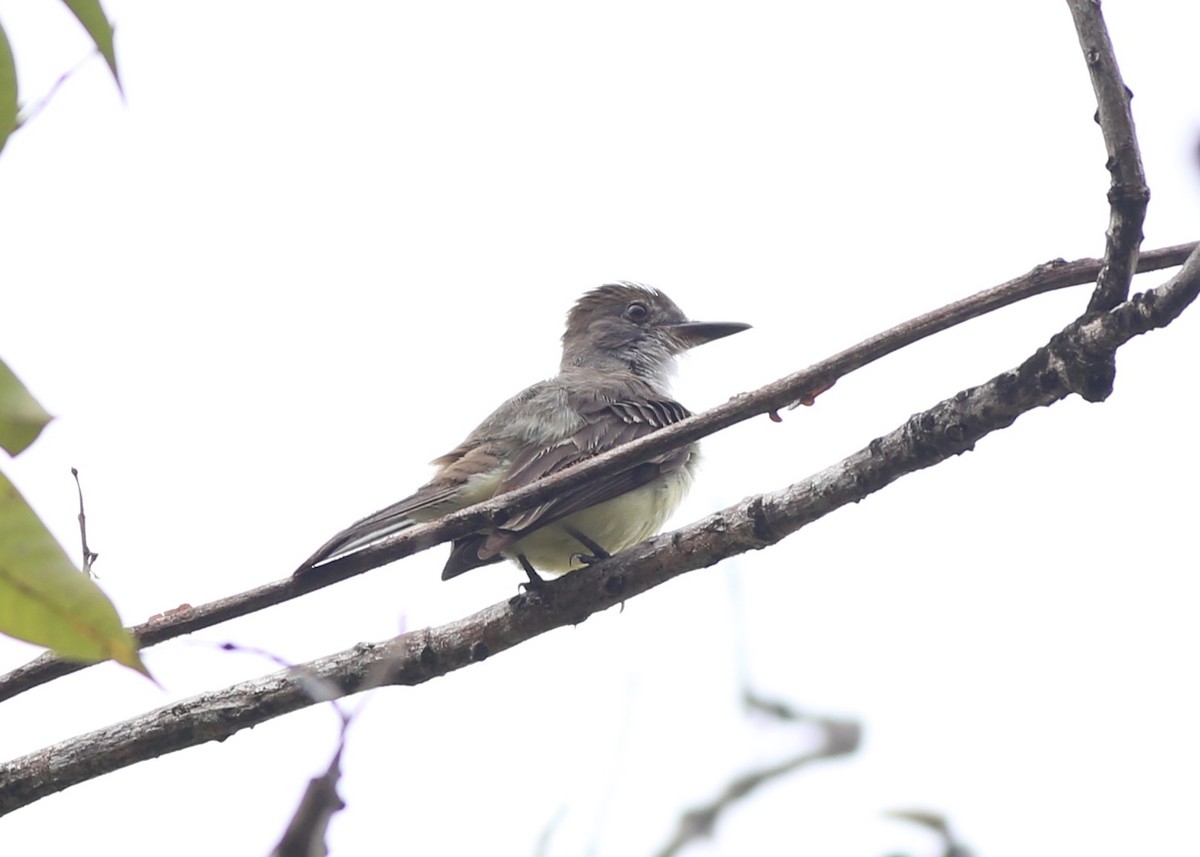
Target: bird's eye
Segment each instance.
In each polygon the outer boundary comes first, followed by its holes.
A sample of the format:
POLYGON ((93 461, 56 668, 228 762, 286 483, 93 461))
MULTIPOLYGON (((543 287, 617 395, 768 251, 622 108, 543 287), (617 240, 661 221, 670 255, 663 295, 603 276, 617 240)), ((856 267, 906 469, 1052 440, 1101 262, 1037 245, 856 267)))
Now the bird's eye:
POLYGON ((648 317, 649 313, 648 307, 643 303, 639 301, 634 301, 629 304, 625 311, 625 316, 630 320, 636 322, 644 321, 648 317))

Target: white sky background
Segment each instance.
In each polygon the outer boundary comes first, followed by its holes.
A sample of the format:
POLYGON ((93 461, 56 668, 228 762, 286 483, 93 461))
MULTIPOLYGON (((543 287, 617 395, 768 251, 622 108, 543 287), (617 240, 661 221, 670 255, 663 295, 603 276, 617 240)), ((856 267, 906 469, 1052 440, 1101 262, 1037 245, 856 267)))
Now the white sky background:
MULTIPOLYGON (((213 3, 194 5, 108 0, 128 102, 122 106, 100 61, 89 62, 0 156, 0 240, 4 243, 0 354, 58 419, 8 472, 73 555, 78 553, 71 465, 81 470, 101 581, 128 622, 279 579, 341 526, 406 494, 496 403, 555 369, 563 315, 583 290, 615 278, 661 286, 695 319, 750 321, 755 330, 698 350, 683 363, 675 393, 696 411, 807 365, 895 322, 1014 276, 1049 258, 1101 255, 1109 176, 1085 66, 1065 3, 602 4, 213 3)), ((350 735, 333 854, 531 854, 544 828, 560 816, 549 854, 639 855, 661 846, 684 807, 713 796, 734 774, 795 751, 796 737, 740 711, 736 662, 744 656, 758 691, 812 710, 860 717, 867 737, 859 755, 778 781, 722 820, 715 840, 688 853, 935 854, 932 838, 881 816, 892 808, 942 811, 983 855, 1195 853, 1200 768, 1194 410, 1200 307, 1175 324, 1125 346, 1109 403, 1063 402, 983 441, 975 452, 914 476, 768 550, 680 579, 626 605, 425 686, 373 693, 350 735)), ((278 608, 148 650, 145 659, 168 692, 125 670, 101 665, 0 705, 0 757, 9 758, 163 704, 274 669, 268 662, 211 648, 228 639, 297 661, 464 615, 514 594, 522 573, 499 565, 443 585, 444 547, 278 608)), ((0 820, 4 853, 265 854, 336 743, 336 718, 320 707, 71 788, 0 820)), ((814 407, 741 425, 707 441, 705 471, 675 526, 825 467, 942 398, 1014 366, 1084 308, 1084 286, 1006 310, 909 349, 843 381, 814 407)), ((1200 5, 1174 0, 1112 0, 1104 7, 1133 103, 1151 194, 1145 248, 1197 239, 1200 5)), ((86 39, 58 4, 0 0, 28 102, 86 53, 86 39)), ((2 640, 0 670, 25 663, 37 650, 2 640)))

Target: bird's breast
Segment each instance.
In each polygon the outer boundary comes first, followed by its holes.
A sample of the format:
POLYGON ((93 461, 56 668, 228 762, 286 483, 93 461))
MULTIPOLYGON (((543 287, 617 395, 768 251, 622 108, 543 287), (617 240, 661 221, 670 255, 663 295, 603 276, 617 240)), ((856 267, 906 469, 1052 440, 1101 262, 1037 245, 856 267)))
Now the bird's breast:
POLYGON ((503 554, 511 559, 522 553, 539 571, 557 574, 582 567, 583 563, 571 558, 577 554, 590 554, 590 550, 570 534, 569 529, 580 531, 610 554, 614 554, 642 541, 659 532, 682 501, 692 483, 692 473, 697 457, 694 451, 688 464, 636 489, 578 512, 534 532, 514 544, 503 554))

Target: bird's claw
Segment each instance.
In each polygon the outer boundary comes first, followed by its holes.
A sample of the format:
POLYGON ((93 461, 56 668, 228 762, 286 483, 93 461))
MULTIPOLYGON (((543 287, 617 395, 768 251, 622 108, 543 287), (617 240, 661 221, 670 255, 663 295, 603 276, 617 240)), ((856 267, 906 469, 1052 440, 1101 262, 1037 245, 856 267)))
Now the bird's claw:
POLYGON ((585 567, 609 558, 608 554, 601 556, 591 554, 579 553, 575 553, 571 555, 569 560, 572 565, 578 563, 585 567))

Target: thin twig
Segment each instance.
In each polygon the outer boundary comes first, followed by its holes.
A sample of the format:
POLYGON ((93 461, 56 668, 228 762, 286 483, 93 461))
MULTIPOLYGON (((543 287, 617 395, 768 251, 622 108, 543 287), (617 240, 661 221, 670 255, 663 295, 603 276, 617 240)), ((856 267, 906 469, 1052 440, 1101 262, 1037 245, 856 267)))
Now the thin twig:
POLYGON ((310 779, 298 807, 289 822, 279 842, 271 853, 271 857, 323 857, 329 853, 325 840, 327 831, 334 815, 346 807, 337 790, 341 775, 341 761, 345 745, 346 727, 344 722, 339 742, 326 770, 322 775, 310 779))
POLYGON ((36 101, 19 117, 15 130, 26 126, 42 112, 56 95, 62 86, 88 62, 96 56, 101 56, 99 49, 93 49, 72 67, 61 74, 42 97, 36 101))
MULTIPOLYGON (((816 726, 820 732, 820 741, 816 747, 791 756, 785 760, 739 775, 728 783, 714 799, 707 803, 689 810, 680 818, 673 837, 656 853, 654 857, 673 857, 694 841, 710 837, 721 815, 762 786, 813 762, 848 755, 857 751, 861 738, 861 727, 857 722, 846 719, 810 716, 789 710, 782 719, 816 726)), ((784 710, 784 706, 775 703, 768 711, 777 712, 784 710)))
MULTIPOLYGON (((346 745, 351 724, 361 710, 362 704, 352 712, 345 711, 339 703, 340 689, 326 679, 317 676, 264 649, 227 642, 221 645, 222 650, 251 654, 265 658, 286 669, 297 682, 313 703, 329 702, 341 722, 338 739, 327 768, 321 775, 311 778, 277 845, 270 857, 315 857, 327 854, 326 835, 332 817, 346 807, 337 790, 341 775, 341 761, 346 745)), ((380 685, 388 676, 388 663, 378 664, 366 678, 360 690, 365 691, 380 685)))
POLYGON ((99 555, 90 549, 87 541, 86 520, 82 491, 77 468, 71 467, 71 473, 76 482, 79 502, 79 512, 77 517, 79 525, 82 545, 82 569, 84 574, 91 578, 95 577, 92 571, 92 566, 99 555))
POLYGON ((942 814, 921 810, 900 810, 887 813, 890 817, 909 822, 926 828, 937 834, 941 840, 942 846, 942 857, 974 857, 974 853, 962 842, 954 832, 947 819, 942 814))
POLYGON ((326 833, 333 816, 346 807, 337 790, 341 775, 341 760, 344 752, 349 728, 354 715, 344 711, 338 701, 340 691, 326 680, 310 674, 275 654, 260 648, 248 647, 233 643, 224 643, 221 648, 226 651, 247 653, 265 658, 287 669, 297 681, 313 703, 329 702, 339 718, 341 727, 332 757, 325 771, 319 776, 311 778, 279 841, 271 853, 271 857, 314 857, 327 854, 326 833))
POLYGON ((1126 300, 1133 274, 1138 270, 1138 258, 1143 226, 1150 193, 1146 184, 1131 111, 1132 94, 1123 81, 1098 0, 1066 0, 1073 18, 1098 104, 1096 119, 1101 129, 1108 157, 1106 167, 1111 174, 1109 227, 1106 233, 1104 263, 1088 306, 1090 312, 1106 312, 1126 300))
MULTIPOLYGON (((923 337, 1031 296, 1094 281, 1103 263, 1097 259, 1082 259, 1068 263, 1056 260, 1037 267, 1028 274, 890 329, 818 364, 659 431, 527 487, 449 515, 439 521, 415 527, 395 537, 302 574, 275 581, 235 595, 194 607, 189 605, 166 612, 163 619, 136 625, 132 630, 145 648, 297 597, 472 532, 514 512, 531 507, 568 488, 617 471, 643 456, 650 456, 702 438, 754 416, 776 412, 826 383, 923 337)), ((0 677, 0 701, 88 666, 66 661, 47 653, 0 677)), ((1145 272, 1182 265, 1198 244, 1192 243, 1163 248, 1142 255, 1140 266, 1145 272)))
MULTIPOLYGON (((978 440, 1013 423, 1022 414, 1070 396, 1078 377, 1088 377, 1088 363, 1103 360, 1131 338, 1172 322, 1200 294, 1200 254, 1198 250, 1171 280, 1106 314, 1075 320, 1020 366, 939 403, 835 465, 781 491, 750 498, 675 532, 659 535, 616 556, 559 578, 533 594, 519 596, 442 626, 412 631, 382 643, 364 644, 305 664, 301 670, 347 695, 363 690, 380 669, 387 670, 386 684, 413 686, 491 657, 541 633, 581 621, 686 572, 707 567, 738 553, 765 548, 834 510, 868 496, 901 477, 972 449, 978 440)), ((0 766, 0 815, 99 775, 189 746, 215 740, 312 704, 312 697, 291 670, 170 704, 123 722, 70 739, 0 766)))

